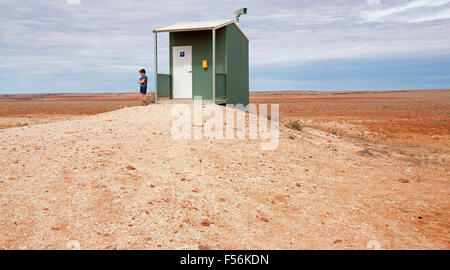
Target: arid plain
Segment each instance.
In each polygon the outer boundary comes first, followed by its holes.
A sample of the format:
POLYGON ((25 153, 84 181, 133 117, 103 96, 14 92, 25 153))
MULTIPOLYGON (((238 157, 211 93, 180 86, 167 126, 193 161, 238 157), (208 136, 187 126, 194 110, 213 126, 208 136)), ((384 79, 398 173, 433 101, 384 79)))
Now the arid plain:
POLYGON ((134 93, 9 95, 0 95, 0 249, 328 249, 450 249, 450 90, 418 90, 410 91, 309 92, 267 92, 251 93, 251 102, 258 104, 280 104, 280 144, 274 152, 259 149, 259 140, 173 140, 170 135, 172 104, 153 104, 141 108, 138 95, 134 93))

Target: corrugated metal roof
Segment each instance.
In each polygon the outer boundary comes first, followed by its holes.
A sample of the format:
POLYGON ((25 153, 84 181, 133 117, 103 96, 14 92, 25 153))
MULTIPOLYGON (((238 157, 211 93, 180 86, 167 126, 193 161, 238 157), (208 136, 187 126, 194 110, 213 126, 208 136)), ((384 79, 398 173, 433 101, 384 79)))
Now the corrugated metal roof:
POLYGON ((153 30, 153 32, 169 32, 186 31, 207 30, 211 30, 220 28, 229 24, 234 23, 234 19, 229 19, 225 20, 217 20, 207 21, 189 22, 185 22, 179 23, 169 26, 158 29, 153 30))
POLYGON ((224 20, 217 20, 205 21, 189 22, 185 22, 179 23, 169 26, 153 30, 153 32, 177 32, 192 31, 209 30, 218 29, 228 25, 234 23, 236 26, 241 32, 247 40, 249 40, 248 38, 239 26, 239 25, 235 23, 233 19, 228 19, 224 20))

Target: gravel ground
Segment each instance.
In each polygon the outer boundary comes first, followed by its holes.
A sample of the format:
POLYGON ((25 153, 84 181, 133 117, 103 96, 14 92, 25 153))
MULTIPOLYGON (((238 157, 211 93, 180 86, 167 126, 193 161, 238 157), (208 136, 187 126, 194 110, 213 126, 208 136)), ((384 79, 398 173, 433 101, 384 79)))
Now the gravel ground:
POLYGON ((170 134, 172 104, 126 108, 106 113, 69 120, 0 130, 0 222, 2 230, 0 241, 0 249, 277 249, 450 249, 449 164, 409 162, 388 151, 371 151, 331 133, 310 128, 297 131, 281 125, 279 147, 273 151, 260 150, 260 140, 217 140, 213 139, 191 140, 173 140, 170 134))

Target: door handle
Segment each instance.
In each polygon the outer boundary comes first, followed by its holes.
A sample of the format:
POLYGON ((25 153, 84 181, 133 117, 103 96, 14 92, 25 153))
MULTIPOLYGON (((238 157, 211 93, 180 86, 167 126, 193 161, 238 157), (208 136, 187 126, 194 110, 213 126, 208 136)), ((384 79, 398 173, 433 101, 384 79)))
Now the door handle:
POLYGON ((192 71, 188 71, 188 73, 192 73, 192 71))

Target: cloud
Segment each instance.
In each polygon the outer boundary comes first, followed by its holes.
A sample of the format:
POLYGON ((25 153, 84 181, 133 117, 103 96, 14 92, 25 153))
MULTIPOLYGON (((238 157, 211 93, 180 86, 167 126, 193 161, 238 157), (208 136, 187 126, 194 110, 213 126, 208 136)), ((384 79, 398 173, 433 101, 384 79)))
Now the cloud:
MULTIPOLYGON (((283 0, 274 1, 252 0, 221 1, 217 0, 172 0, 163 2, 135 0, 81 0, 80 4, 69 5, 67 0, 23 0, 19 6, 15 0, 1 0, 0 5, 0 73, 20 75, 25 74, 54 74, 53 80, 57 81, 69 76, 80 79, 87 73, 102 77, 110 73, 125 82, 136 73, 136 67, 145 67, 151 73, 153 69, 153 29, 184 21, 232 18, 234 9, 248 7, 248 15, 242 16, 240 25, 250 39, 250 59, 251 69, 262 67, 269 69, 276 64, 287 69, 291 66, 326 60, 441 55, 450 55, 450 36, 445 34, 450 27, 450 0, 417 0, 411 1, 399 0, 395 6, 386 1, 379 5, 371 5, 362 0, 337 0, 329 1, 283 0)), ((162 33, 159 37, 160 59, 160 70, 168 72, 168 35, 162 33)), ((13 80, 1 84, 14 86, 13 80)), ((134 88, 134 80, 128 86, 134 88)))
POLYGON ((450 2, 450 0, 415 0, 398 6, 382 8, 368 11, 362 11, 361 15, 364 20, 368 22, 376 22, 393 21, 398 22, 413 23, 437 20, 446 19, 450 19, 449 8, 444 6, 450 2), (440 8, 445 8, 445 10, 441 12, 440 8))
POLYGON ((450 8, 446 8, 446 9, 439 11, 433 14, 425 15, 415 18, 408 20, 407 21, 411 23, 416 23, 434 21, 439 20, 450 19, 450 8))

